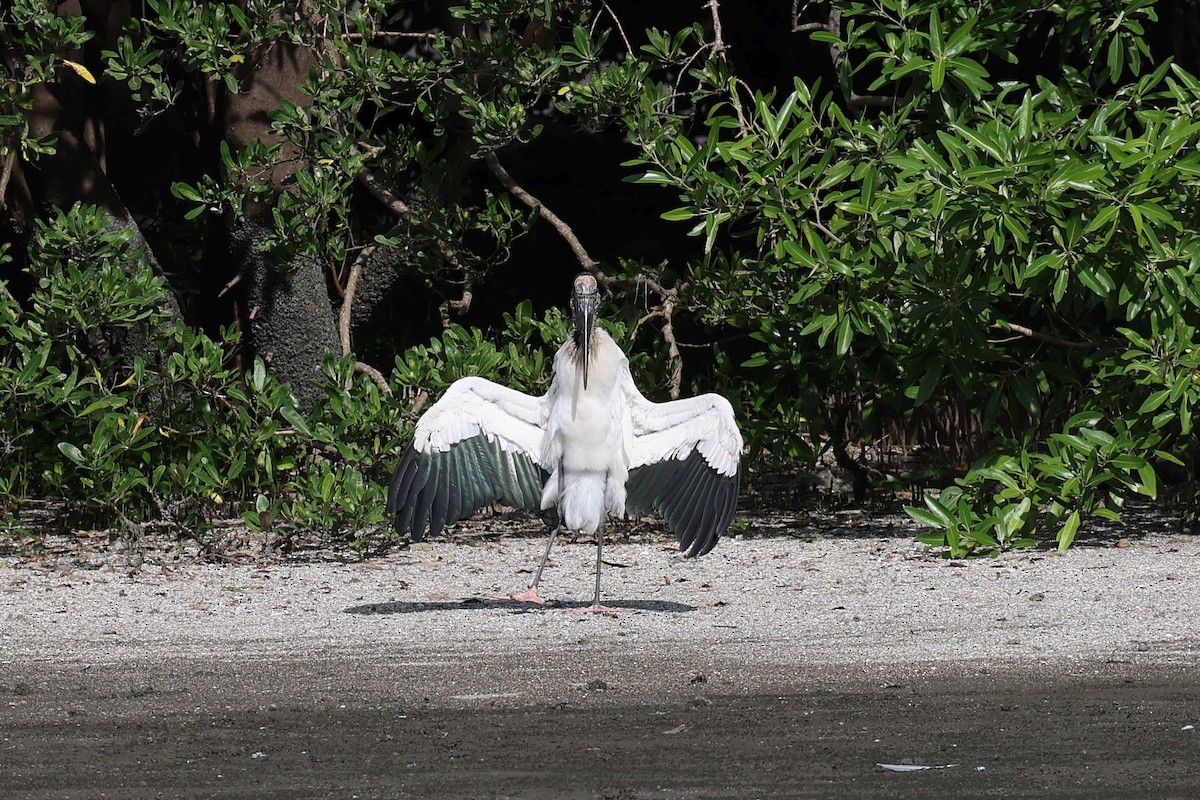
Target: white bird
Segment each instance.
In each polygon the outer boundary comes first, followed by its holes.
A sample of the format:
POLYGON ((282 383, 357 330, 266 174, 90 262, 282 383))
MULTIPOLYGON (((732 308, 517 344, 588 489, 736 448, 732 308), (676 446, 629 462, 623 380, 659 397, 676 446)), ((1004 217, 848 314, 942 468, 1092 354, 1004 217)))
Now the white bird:
POLYGON ((553 512, 557 519, 529 590, 510 599, 542 603, 537 588, 557 532, 562 527, 597 536, 596 590, 591 612, 614 613, 600 604, 600 578, 603 532, 607 516, 660 511, 688 558, 708 553, 731 524, 736 508, 743 442, 729 401, 715 393, 658 404, 647 400, 635 386, 626 356, 608 333, 594 325, 600 297, 596 279, 586 272, 575 278, 571 302, 575 331, 554 356, 554 378, 545 396, 533 397, 478 377, 460 378, 418 421, 413 440, 390 481, 387 511, 396 514, 396 530, 418 542, 428 532, 433 535, 494 501, 525 511, 553 512))

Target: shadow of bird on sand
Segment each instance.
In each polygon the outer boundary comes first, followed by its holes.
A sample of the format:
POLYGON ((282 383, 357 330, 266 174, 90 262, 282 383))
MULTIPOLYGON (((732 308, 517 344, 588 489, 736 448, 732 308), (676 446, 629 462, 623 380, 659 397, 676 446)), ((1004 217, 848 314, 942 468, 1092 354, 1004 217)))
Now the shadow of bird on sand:
MULTIPOLYGON (((444 611, 505 610, 515 613, 530 613, 574 608, 579 609, 587 608, 590 604, 585 601, 552 601, 543 606, 500 598, 477 598, 473 597, 460 600, 394 601, 359 605, 345 609, 344 613, 360 615, 384 615, 444 611)), ((671 601, 653 600, 619 600, 606 602, 608 606, 618 610, 641 611, 668 613, 683 613, 697 611, 696 606, 671 601)))

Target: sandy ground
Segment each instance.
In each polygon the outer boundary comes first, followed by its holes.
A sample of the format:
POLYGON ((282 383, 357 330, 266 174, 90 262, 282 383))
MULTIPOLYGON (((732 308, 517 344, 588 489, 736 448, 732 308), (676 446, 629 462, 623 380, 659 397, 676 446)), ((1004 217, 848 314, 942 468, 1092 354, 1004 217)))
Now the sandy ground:
POLYGON ((0 570, 0 797, 310 796, 319 797, 904 797, 911 796, 1200 797, 1200 678, 1195 667, 1200 640, 1200 538, 1154 534, 1076 547, 1067 556, 1040 550, 963 563, 930 558, 907 537, 734 537, 700 560, 684 560, 664 542, 616 543, 605 548, 604 599, 621 612, 615 619, 578 612, 591 593, 594 546, 560 543, 541 585, 550 607, 529 607, 491 598, 525 588, 542 548, 540 537, 509 537, 465 543, 437 542, 358 563, 158 564, 93 569, 8 556, 0 570))

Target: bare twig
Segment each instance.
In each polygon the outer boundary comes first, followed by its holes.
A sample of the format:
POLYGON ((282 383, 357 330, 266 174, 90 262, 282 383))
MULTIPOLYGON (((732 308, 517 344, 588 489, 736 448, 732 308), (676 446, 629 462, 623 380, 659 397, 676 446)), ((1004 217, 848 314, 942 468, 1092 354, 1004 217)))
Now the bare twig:
POLYGON ((376 250, 376 245, 372 244, 363 248, 357 256, 350 270, 345 287, 343 300, 339 315, 339 335, 343 357, 348 356, 352 352, 350 334, 352 308, 358 282, 362 272, 363 265, 376 250))
MULTIPOLYGON (((441 305, 443 327, 449 327, 450 323, 449 311, 459 315, 466 313, 472 302, 474 277, 469 268, 462 264, 455 251, 443 240, 436 236, 432 236, 435 248, 440 256, 454 269, 463 275, 465 288, 462 297, 458 300, 447 301, 441 305)), ((411 207, 384 186, 369 168, 364 167, 356 177, 375 197, 395 214, 407 223, 415 223, 427 228, 421 220, 415 220, 411 207)))
POLYGON ((489 169, 505 188, 527 206, 534 210, 556 230, 563 237, 581 265, 589 272, 600 274, 599 266, 590 256, 570 227, 539 200, 522 188, 500 164, 494 152, 484 157, 489 169))
MULTIPOLYGON (((714 39, 709 48, 712 54, 725 60, 725 53, 730 49, 724 41, 722 25, 719 12, 720 8, 718 0, 710 0, 706 7, 710 9, 713 25, 714 39)), ((729 96, 739 123, 739 135, 743 138, 749 135, 750 129, 737 90, 738 85, 749 90, 745 83, 738 78, 729 96)))
POLYGON ((672 315, 679 298, 679 288, 667 289, 653 278, 642 275, 622 280, 607 276, 590 256, 569 225, 550 210, 537 198, 521 187, 503 167, 494 153, 489 153, 485 159, 489 168, 506 189, 528 207, 537 211, 540 217, 549 222, 567 243, 584 269, 596 276, 597 282, 607 290, 611 291, 618 286, 630 286, 636 291, 652 292, 661 298, 661 304, 650 312, 643 320, 658 318, 663 320, 662 336, 667 345, 672 364, 669 392, 673 400, 679 397, 682 378, 682 363, 672 324, 672 315))
POLYGON ((701 47, 689 56, 680 67, 679 72, 676 78, 671 97, 671 111, 674 113, 676 109, 676 100, 680 97, 685 96, 681 89, 682 82, 695 60, 708 49, 707 45, 701 47))
POLYGON ((417 416, 428 401, 429 397, 428 391, 424 389, 420 389, 412 404, 411 414, 417 416))
MULTIPOLYGON (((364 167, 357 176, 358 180, 382 203, 406 222, 422 224, 420 220, 414 220, 411 208, 392 192, 381 184, 372 171, 364 167)), ((439 255, 454 268, 466 274, 466 271, 452 248, 440 238, 434 237, 434 243, 439 255)))
MULTIPOLYGON (((16 143, 10 140, 10 145, 13 149, 5 156, 2 173, 0 173, 0 209, 6 206, 5 198, 17 155, 16 143)), ((16 299, 9 290, 6 282, 0 282, 0 289, 7 300, 11 302, 15 313, 20 307, 16 299)))
POLYGON ((393 393, 386 379, 379 370, 362 361, 355 361, 355 367, 356 371, 366 374, 379 388, 382 394, 390 397, 393 393))
POLYGON ((0 171, 0 208, 5 204, 4 199, 6 195, 9 182, 11 178, 17 155, 17 150, 16 143, 10 139, 9 146, 13 149, 5 156, 2 171, 0 171))
POLYGON ((438 39, 439 33, 429 32, 389 31, 375 31, 365 34, 355 32, 345 33, 341 34, 339 38, 349 41, 354 41, 366 39, 373 41, 386 38, 412 39, 432 41, 438 39))
POLYGON ((240 273, 225 284, 223 288, 218 292, 217 297, 221 298, 241 282, 244 276, 240 273))
POLYGON ((473 300, 474 276, 472 272, 464 269, 464 279, 463 288, 460 298, 456 300, 447 299, 438 305, 443 328, 448 329, 451 324, 451 311, 460 316, 469 311, 473 300))
POLYGON ((710 9, 713 24, 714 36, 714 40, 711 46, 711 51, 715 54, 722 54, 727 50, 727 46, 724 42, 723 37, 723 30, 719 12, 719 4, 718 0, 710 0, 705 6, 710 9))
POLYGON ((803 7, 800 6, 800 0, 793 0, 791 11, 791 28, 792 32, 805 32, 815 30, 827 29, 827 24, 818 22, 804 23, 799 22, 800 18, 808 8, 812 0, 805 2, 803 7))
POLYGON ((20 305, 8 288, 6 282, 0 281, 0 291, 2 291, 5 297, 13 306, 14 313, 18 313, 20 309, 20 305))
POLYGON ((992 323, 991 327, 998 330, 1015 332, 1022 336, 1058 346, 1076 349, 1089 350, 1094 349, 1100 345, 1093 342, 1083 342, 1066 340, 1052 335, 1041 333, 1025 326, 1005 321, 992 323))
POLYGON ((664 298, 661 314, 663 321, 662 335, 668 346, 668 352, 671 363, 671 372, 669 380, 669 395, 672 400, 679 399, 682 380, 682 361, 678 343, 673 332, 673 313, 678 297, 673 293, 671 296, 664 298))
POLYGON ((601 5, 605 11, 612 19, 630 55, 634 52, 633 48, 624 30, 620 20, 610 6, 605 0, 601 0, 601 5))
POLYGON ((409 206, 380 183, 372 171, 364 167, 357 176, 358 181, 379 200, 395 214, 407 221, 411 221, 412 212, 409 206))

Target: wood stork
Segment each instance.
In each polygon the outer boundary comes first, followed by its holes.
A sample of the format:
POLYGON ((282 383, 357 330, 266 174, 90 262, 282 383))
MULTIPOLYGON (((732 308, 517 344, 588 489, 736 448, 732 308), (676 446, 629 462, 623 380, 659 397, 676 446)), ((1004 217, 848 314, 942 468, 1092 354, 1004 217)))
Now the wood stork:
POLYGON ((600 292, 595 277, 585 272, 575 278, 571 301, 575 331, 554 356, 554 377, 546 395, 536 398, 478 377, 461 378, 419 419, 413 440, 390 481, 387 511, 396 514, 396 530, 419 542, 427 532, 434 535, 493 501, 555 518, 544 555, 528 591, 511 599, 543 604, 537 588, 557 532, 562 527, 597 536, 596 588, 591 612, 613 613, 600 604, 600 577, 604 527, 608 514, 661 512, 687 557, 708 554, 734 518, 739 484, 742 441, 729 401, 715 393, 663 403, 648 402, 635 386, 625 354, 607 332, 595 325, 600 292))

